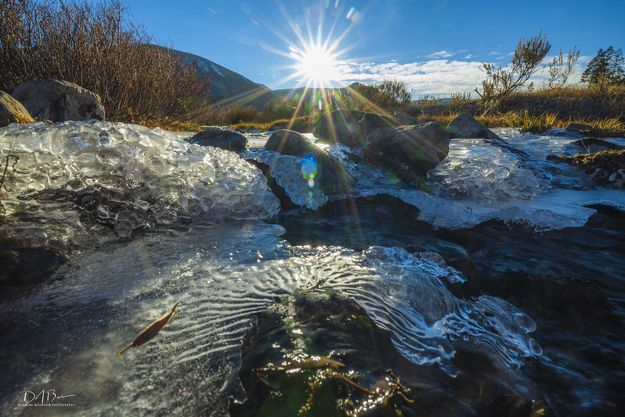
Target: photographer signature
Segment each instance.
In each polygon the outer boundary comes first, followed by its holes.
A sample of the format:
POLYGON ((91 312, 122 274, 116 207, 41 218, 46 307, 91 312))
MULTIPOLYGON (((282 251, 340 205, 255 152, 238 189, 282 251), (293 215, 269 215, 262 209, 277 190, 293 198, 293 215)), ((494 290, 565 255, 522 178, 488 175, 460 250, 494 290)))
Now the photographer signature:
POLYGON ((75 394, 65 395, 61 395, 57 394, 55 389, 50 389, 46 390, 43 390, 36 392, 25 390, 24 392, 23 401, 18 404, 18 406, 25 407, 39 407, 74 406, 75 404, 66 401, 66 399, 77 396, 75 394))

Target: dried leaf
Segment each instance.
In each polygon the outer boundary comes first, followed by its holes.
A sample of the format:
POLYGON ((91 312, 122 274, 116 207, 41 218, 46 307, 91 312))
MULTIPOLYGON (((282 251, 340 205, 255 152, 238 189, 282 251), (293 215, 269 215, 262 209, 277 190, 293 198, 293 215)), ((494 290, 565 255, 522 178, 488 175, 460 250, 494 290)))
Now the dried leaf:
POLYGON ((129 345, 118 353, 119 356, 123 355, 128 349, 133 348, 140 346, 154 338, 167 323, 175 312, 178 303, 176 303, 171 309, 158 319, 153 322, 138 334, 129 345))

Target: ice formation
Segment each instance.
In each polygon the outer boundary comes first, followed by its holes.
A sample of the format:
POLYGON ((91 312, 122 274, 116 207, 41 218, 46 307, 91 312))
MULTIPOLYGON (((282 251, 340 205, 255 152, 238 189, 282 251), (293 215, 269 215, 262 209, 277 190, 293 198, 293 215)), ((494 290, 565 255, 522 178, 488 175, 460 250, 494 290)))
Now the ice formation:
MULTIPOLYGON (((0 161, 10 152, 20 158, 13 170, 9 170, 5 182, 6 189, 2 199, 7 219, 29 216, 54 219, 49 224, 60 227, 59 238, 84 234, 86 225, 76 220, 90 218, 95 223, 111 225, 119 237, 129 237, 138 229, 152 229, 160 225, 166 226, 198 220, 216 222, 226 219, 266 219, 276 215, 279 209, 279 201, 269 190, 265 179, 257 169, 233 153, 215 148, 190 145, 179 134, 134 125, 88 121, 90 122, 68 122, 51 125, 43 123, 24 125, 14 124, 0 130, 0 161)), ((31 222, 32 234, 43 236, 47 231, 37 231, 38 222, 31 222)))
POLYGON ((302 169, 305 159, 300 157, 285 155, 275 152, 262 149, 255 149, 246 153, 245 157, 253 159, 263 164, 270 166, 270 173, 278 185, 282 187, 294 204, 311 209, 317 209, 325 204, 329 199, 320 188, 318 183, 307 181, 302 174, 302 169))
MULTIPOLYGON (((511 150, 480 139, 452 139, 448 157, 429 173, 429 182, 433 191, 426 193, 405 185, 382 169, 370 165, 364 161, 358 151, 342 145, 332 145, 326 148, 330 154, 341 160, 354 181, 350 197, 370 196, 381 194, 392 195, 420 209, 418 219, 442 228, 469 228, 491 219, 498 219, 508 223, 522 223, 539 230, 546 230, 582 226, 595 211, 589 205, 602 204, 625 210, 625 195, 622 191, 594 186, 588 176, 573 167, 545 160, 549 154, 567 153, 567 145, 579 138, 522 133, 515 129, 499 129, 499 133, 511 144, 511 150)), ((297 162, 288 165, 278 162, 284 157, 271 151, 252 151, 253 158, 272 166, 272 173, 294 201, 305 202, 304 185, 295 183, 297 162)), ((314 202, 300 204, 315 209, 331 200, 345 198, 344 195, 315 196, 314 202)))

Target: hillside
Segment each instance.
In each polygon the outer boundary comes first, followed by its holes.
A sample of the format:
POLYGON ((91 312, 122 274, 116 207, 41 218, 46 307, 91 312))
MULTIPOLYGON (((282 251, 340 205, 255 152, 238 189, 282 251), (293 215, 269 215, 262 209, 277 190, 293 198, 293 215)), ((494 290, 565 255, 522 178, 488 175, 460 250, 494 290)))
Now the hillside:
POLYGON ((202 75, 208 79, 210 86, 209 99, 211 103, 227 105, 230 104, 238 104, 255 107, 256 109, 261 110, 266 102, 275 97, 272 90, 261 84, 256 83, 241 75, 233 71, 205 58, 190 53, 174 50, 178 54, 186 61, 195 66, 202 75))

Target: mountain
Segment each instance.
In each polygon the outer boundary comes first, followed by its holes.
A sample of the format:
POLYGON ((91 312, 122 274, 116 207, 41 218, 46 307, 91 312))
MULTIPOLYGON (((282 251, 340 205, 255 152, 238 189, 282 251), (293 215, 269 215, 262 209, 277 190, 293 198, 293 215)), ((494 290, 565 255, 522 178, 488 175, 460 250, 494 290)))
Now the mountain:
POLYGON ((197 68, 200 74, 208 80, 209 84, 209 101, 214 104, 219 105, 227 105, 238 104, 246 106, 252 106, 258 110, 262 110, 266 102, 276 97, 271 89, 261 84, 256 83, 241 75, 207 59, 193 54, 171 49, 176 53, 185 61, 197 68))

